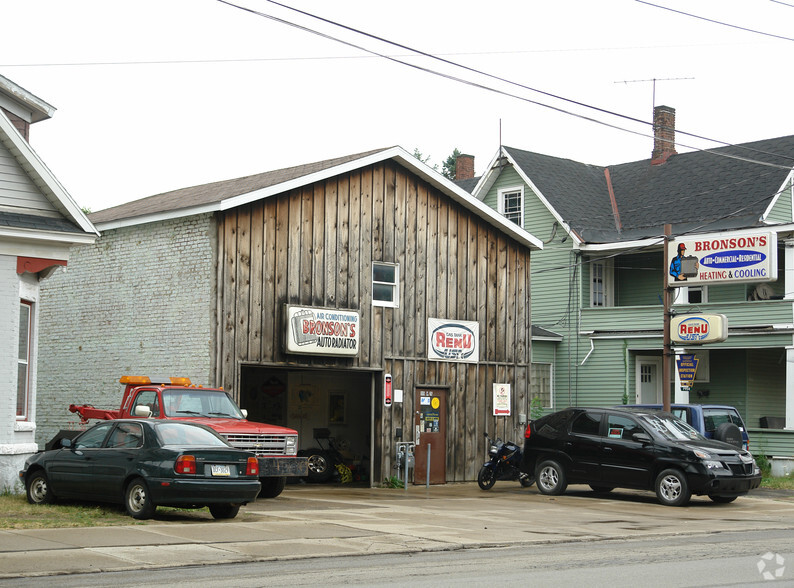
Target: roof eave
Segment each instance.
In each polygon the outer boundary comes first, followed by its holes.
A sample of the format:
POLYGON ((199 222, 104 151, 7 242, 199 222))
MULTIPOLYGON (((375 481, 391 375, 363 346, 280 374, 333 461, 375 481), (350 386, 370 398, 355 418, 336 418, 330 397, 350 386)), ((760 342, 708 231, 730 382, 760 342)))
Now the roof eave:
POLYGON ((32 176, 43 193, 62 214, 73 221, 86 233, 100 234, 71 196, 47 167, 37 154, 5 115, 0 111, 0 141, 11 143, 11 153, 28 175, 32 176))

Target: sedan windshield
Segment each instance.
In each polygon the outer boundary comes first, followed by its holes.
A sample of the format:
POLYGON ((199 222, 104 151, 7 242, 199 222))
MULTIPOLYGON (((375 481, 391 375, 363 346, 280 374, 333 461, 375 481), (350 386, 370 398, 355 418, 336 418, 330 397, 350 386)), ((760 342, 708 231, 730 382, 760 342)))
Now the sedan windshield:
POLYGON ((681 419, 665 413, 659 413, 650 415, 641 415, 640 418, 647 427, 656 434, 667 440, 700 440, 705 439, 700 433, 681 419))
POLYGON ((171 390, 166 388, 163 392, 164 407, 167 415, 173 417, 183 416, 188 417, 194 416, 213 417, 221 417, 242 419, 243 417, 238 408, 225 392, 220 390, 200 389, 193 389, 189 390, 179 389, 171 390))
POLYGON ((186 424, 182 422, 172 422, 164 421, 157 424, 156 429, 158 437, 163 445, 194 446, 208 447, 219 446, 228 446, 225 440, 215 433, 202 427, 186 424))

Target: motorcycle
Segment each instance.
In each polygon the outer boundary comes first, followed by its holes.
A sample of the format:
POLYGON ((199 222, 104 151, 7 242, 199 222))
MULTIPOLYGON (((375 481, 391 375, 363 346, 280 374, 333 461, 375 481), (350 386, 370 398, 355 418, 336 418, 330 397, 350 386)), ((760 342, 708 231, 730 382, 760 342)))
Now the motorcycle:
POLYGON ((488 442, 490 459, 481 467, 478 476, 478 484, 482 490, 488 490, 492 488, 497 480, 518 480, 522 487, 531 487, 535 481, 534 476, 525 473, 520 470, 522 459, 522 453, 520 447, 514 443, 507 441, 503 441, 499 438, 492 440, 486 431, 484 435, 488 442))

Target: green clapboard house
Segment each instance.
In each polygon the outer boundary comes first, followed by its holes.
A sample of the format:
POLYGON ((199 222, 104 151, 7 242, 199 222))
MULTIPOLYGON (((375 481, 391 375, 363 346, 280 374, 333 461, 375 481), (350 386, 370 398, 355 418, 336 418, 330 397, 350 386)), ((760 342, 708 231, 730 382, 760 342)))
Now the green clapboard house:
POLYGON ((777 459, 777 466, 789 471, 794 463, 794 225, 792 177, 794 166, 794 136, 678 154, 675 149, 674 109, 662 106, 654 110, 655 147, 651 159, 604 167, 502 146, 481 177, 459 181, 461 186, 544 242, 544 250, 533 253, 531 292, 533 391, 548 412, 574 405, 605 406, 627 403, 662 402, 663 296, 667 275, 664 251, 664 226, 670 224, 672 241, 694 234, 729 234, 765 230, 777 236, 777 280, 676 288, 671 309, 676 313, 724 313, 728 322, 728 338, 721 342, 698 345, 675 344, 675 354, 694 354, 699 361, 695 379, 688 390, 675 380, 670 394, 674 402, 734 405, 744 417, 751 439, 751 450, 777 459))

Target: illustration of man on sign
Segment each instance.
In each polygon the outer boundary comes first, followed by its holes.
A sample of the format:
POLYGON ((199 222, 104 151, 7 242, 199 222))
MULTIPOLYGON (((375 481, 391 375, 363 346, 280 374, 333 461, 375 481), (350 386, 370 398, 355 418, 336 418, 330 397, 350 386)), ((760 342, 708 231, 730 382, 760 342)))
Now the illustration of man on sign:
POLYGON ((686 281, 688 276, 696 276, 698 271, 699 264, 697 258, 693 256, 685 256, 686 248, 685 243, 680 243, 677 248, 678 254, 671 262, 669 273, 677 281, 686 281))

